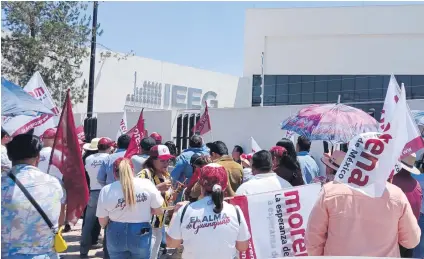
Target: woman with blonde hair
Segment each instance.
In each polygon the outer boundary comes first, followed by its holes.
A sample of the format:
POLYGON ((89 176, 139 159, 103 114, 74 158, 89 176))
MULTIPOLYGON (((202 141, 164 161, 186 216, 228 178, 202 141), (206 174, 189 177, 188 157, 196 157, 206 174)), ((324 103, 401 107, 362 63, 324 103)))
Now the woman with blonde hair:
POLYGON ((163 200, 161 194, 149 180, 136 178, 134 177, 133 166, 130 160, 126 158, 120 158, 115 161, 113 165, 115 177, 117 181, 103 187, 99 195, 97 210, 96 214, 102 227, 106 229, 107 248, 111 259, 131 258, 146 259, 150 258, 150 247, 152 231, 149 221, 153 214, 163 214, 162 206, 163 200))

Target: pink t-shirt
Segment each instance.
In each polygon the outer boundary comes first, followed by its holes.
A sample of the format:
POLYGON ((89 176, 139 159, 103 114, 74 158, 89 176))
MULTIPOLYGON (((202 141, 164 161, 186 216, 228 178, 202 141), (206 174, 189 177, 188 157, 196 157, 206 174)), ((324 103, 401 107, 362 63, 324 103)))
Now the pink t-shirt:
POLYGON ((421 231, 407 198, 400 188, 390 183, 386 183, 386 189, 382 197, 372 198, 341 183, 329 182, 323 186, 321 193, 310 215, 305 235, 305 242, 309 256, 357 256, 380 257, 400 257, 399 244, 410 249, 419 244, 421 231))
POLYGON ((398 174, 394 175, 392 183, 400 188, 405 194, 410 204, 416 218, 419 220, 422 203, 422 190, 420 185, 417 180, 414 179, 410 173, 404 170, 401 170, 398 174))

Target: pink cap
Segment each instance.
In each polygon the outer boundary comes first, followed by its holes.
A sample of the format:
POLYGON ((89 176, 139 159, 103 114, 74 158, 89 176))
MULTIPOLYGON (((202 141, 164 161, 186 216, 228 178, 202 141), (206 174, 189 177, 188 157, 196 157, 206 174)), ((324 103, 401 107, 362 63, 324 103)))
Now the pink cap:
POLYGON ((149 136, 151 137, 155 140, 157 144, 160 144, 162 141, 162 136, 156 132, 154 132, 149 136))
POLYGON ((209 192, 213 191, 215 185, 219 185, 223 191, 227 188, 228 180, 227 173, 224 167, 220 165, 215 163, 212 163, 205 166, 201 169, 201 175, 199 181, 200 185, 207 191, 209 192))
POLYGON ((56 128, 50 128, 48 129, 43 133, 42 138, 45 139, 54 139, 56 135, 57 131, 56 128))
POLYGON ((150 150, 150 156, 155 158, 159 158, 161 160, 168 160, 174 158, 174 156, 170 154, 168 147, 164 145, 154 145, 150 150))
POLYGON ((114 146, 114 141, 109 138, 105 137, 103 138, 101 138, 98 143, 98 146, 101 145, 109 146, 110 147, 114 146))

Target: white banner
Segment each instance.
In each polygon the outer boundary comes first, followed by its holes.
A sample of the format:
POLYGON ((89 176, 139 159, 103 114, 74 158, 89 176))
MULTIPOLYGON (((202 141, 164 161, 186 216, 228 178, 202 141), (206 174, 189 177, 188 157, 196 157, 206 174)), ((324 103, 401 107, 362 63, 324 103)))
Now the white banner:
MULTIPOLYGON (((29 130, 34 128, 34 135, 39 136, 43 134, 46 129, 56 127, 55 117, 50 115, 43 115, 39 117, 35 117, 20 115, 22 116, 10 117, 2 117, 2 126, 6 131, 9 135, 14 136, 27 132, 29 130)), ((45 84, 39 72, 35 72, 27 84, 23 89, 31 95, 42 102, 47 107, 53 111, 55 115, 59 115, 59 111, 52 98, 50 93, 45 84)))
POLYGON ((321 183, 300 186, 277 191, 245 196, 237 196, 229 200, 230 204, 238 205, 241 209, 246 219, 251 236, 248 250, 240 254, 240 258, 247 259, 276 258, 283 257, 304 256, 308 255, 305 245, 304 237, 308 219, 312 209, 315 204, 321 189, 321 183))
MULTIPOLYGON (((379 129, 381 133, 388 127, 393 124, 392 121, 396 118, 394 114, 401 90, 394 76, 395 75, 391 75, 381 116, 379 129)), ((424 147, 424 142, 422 138, 421 139, 421 134, 414 120, 407 104, 406 105, 406 110, 404 116, 406 116, 406 122, 403 128, 403 132, 407 137, 407 142, 404 148, 401 157, 402 158, 414 153, 424 147)))
POLYGON ((127 125, 126 110, 124 110, 123 116, 120 122, 119 129, 116 136, 116 140, 122 135, 126 133, 127 133, 128 129, 127 125))
POLYGON ((387 181, 402 152, 403 148, 408 141, 408 137, 405 133, 405 129, 407 108, 405 90, 403 86, 399 95, 398 95, 394 104, 393 117, 390 122, 384 126, 383 132, 373 132, 363 133, 357 136, 349 142, 349 149, 344 159, 335 176, 336 181, 346 184, 350 187, 372 197, 380 197, 383 195, 387 181))
POLYGON ((253 137, 251 137, 251 148, 253 153, 255 153, 261 150, 262 150, 257 143, 253 137))

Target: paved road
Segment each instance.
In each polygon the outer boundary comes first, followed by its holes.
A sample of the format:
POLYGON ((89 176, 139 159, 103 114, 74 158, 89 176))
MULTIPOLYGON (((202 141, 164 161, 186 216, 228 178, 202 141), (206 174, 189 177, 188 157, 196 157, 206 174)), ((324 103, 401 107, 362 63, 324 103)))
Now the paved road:
MULTIPOLYGON (((70 259, 74 258, 72 259, 80 258, 79 253, 80 243, 82 220, 81 220, 74 226, 73 226, 71 231, 67 233, 64 233, 63 235, 68 245, 68 249, 65 253, 61 253, 64 257, 62 258, 70 259)), ((101 247, 99 248, 90 250, 89 254, 89 258, 103 258, 103 252, 101 247)), ((98 241, 101 243, 102 239, 98 241)))
MULTIPOLYGON (((63 234, 64 237, 68 245, 68 249, 65 253, 61 253, 62 258, 69 259, 75 259, 80 258, 79 254, 80 242, 81 234, 82 220, 79 220, 77 224, 73 226, 71 231, 63 234)), ((181 250, 176 255, 175 249, 169 249, 168 253, 159 257, 162 259, 181 259, 181 250)), ((96 249, 91 249, 89 253, 89 258, 103 258, 103 250, 101 246, 96 249)), ((101 232, 102 237, 99 241, 100 245, 103 240, 103 229, 101 232)))

